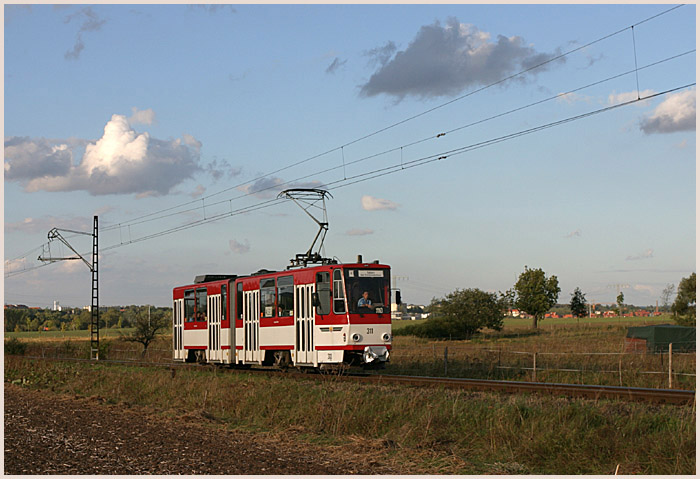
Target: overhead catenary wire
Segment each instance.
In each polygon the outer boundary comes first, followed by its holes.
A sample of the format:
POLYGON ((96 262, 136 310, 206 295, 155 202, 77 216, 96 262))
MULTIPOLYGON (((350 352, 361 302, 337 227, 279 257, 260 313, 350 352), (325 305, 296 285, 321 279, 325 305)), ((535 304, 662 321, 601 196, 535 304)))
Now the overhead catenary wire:
MULTIPOLYGON (((513 74, 421 112, 338 146, 290 164, 254 178, 202 197, 201 200, 207 199, 244 186, 252 184, 260 180, 303 164, 352 145, 443 108, 459 101, 540 68, 548 64, 620 34, 630 29, 667 14, 685 5, 679 4, 628 26, 560 54, 513 74)), ((121 222, 121 224, 128 223, 177 209, 201 201, 197 199, 133 218, 130 222, 121 222)), ((116 224, 102 229, 103 231, 116 228, 116 224)))
MULTIPOLYGON (((559 94, 512 109, 448 130, 436 136, 432 135, 395 147, 365 156, 349 162, 343 157, 343 164, 316 171, 293 179, 244 193, 234 197, 207 204, 207 206, 215 206, 247 197, 256 195, 336 170, 343 169, 343 180, 348 179, 345 171, 346 167, 400 150, 401 161, 403 165, 403 149, 436 139, 443 136, 499 118, 548 102, 565 97, 569 95, 634 73, 638 71, 650 68, 695 52, 697 50, 693 49, 682 53, 665 58, 638 68, 613 75, 604 79, 581 86, 559 94)), ((149 222, 200 210, 204 206, 203 199, 198 199, 194 203, 202 201, 202 205, 183 210, 176 211, 148 219, 143 218, 126 224, 122 222, 117 225, 104 228, 107 230, 119 228, 121 233, 121 227, 141 224, 149 222)))
MULTIPOLYGON (((355 184, 402 171, 405 169, 417 167, 463 154, 478 149, 493 145, 516 138, 604 113, 657 97, 695 86, 695 82, 649 95, 647 96, 562 119, 486 140, 461 147, 418 158, 408 162, 401 162, 397 164, 356 175, 343 180, 339 180, 326 185, 328 190, 338 189, 355 184)), ((126 243, 119 243, 100 249, 100 252, 174 233, 206 224, 228 217, 246 213, 273 206, 284 200, 276 199, 266 201, 230 212, 223 213, 164 230, 131 240, 126 243)), ((5 276, 9 277, 36 269, 45 265, 40 265, 35 267, 6 274, 5 276)))
MULTIPOLYGON (((123 222, 103 228, 105 230, 119 229, 120 243, 109 248, 133 243, 208 223, 205 207, 214 206, 246 197, 260 194, 273 189, 315 176, 343 168, 343 180, 330 183, 326 186, 338 185, 347 186, 360 181, 349 181, 373 174, 377 177, 389 174, 384 170, 392 170, 395 166, 365 173, 348 178, 345 171, 346 167, 395 151, 400 150, 400 169, 410 168, 442 159, 443 155, 433 158, 429 156, 406 163, 404 161, 403 149, 424 142, 436 139, 451 133, 535 106, 632 73, 693 53, 695 49, 637 68, 635 46, 635 69, 562 93, 448 130, 437 135, 433 135, 387 150, 348 162, 345 161, 344 147, 403 123, 460 100, 480 91, 527 72, 606 39, 675 10, 684 5, 678 5, 624 28, 599 38, 582 46, 561 54, 546 61, 491 84, 442 104, 370 134, 347 143, 339 147, 282 168, 249 181, 192 201, 141 216, 129 222, 123 222), (235 197, 212 203, 204 203, 206 199, 238 187, 248 185, 258 180, 327 154, 328 153, 341 149, 343 164, 318 171, 284 182, 259 189, 249 191, 235 197), (199 210, 201 208, 204 215, 203 219, 141 237, 134 240, 131 235, 131 226, 199 210), (121 228, 128 228, 129 240, 123 241, 121 228), (178 208, 195 203, 199 204, 191 209, 183 210, 178 208), (172 213, 156 216, 161 212, 173 211, 172 213)), ((36 269, 46 264, 25 268, 5 274, 7 277, 36 269)), ((231 216, 237 212, 231 206, 229 214, 216 215, 210 220, 215 221, 227 216, 231 216)), ((488 140, 483 146, 471 146, 470 148, 482 147, 495 142, 505 141, 509 136, 496 140, 488 140)), ((9 261, 16 261, 45 246, 45 244, 9 261)), ((258 205, 242 208, 243 212, 259 209, 258 205)), ((459 154, 457 151, 450 154, 459 154)), ((526 133, 518 133, 519 136, 526 133)), ((643 99, 652 98, 648 96, 643 99)))

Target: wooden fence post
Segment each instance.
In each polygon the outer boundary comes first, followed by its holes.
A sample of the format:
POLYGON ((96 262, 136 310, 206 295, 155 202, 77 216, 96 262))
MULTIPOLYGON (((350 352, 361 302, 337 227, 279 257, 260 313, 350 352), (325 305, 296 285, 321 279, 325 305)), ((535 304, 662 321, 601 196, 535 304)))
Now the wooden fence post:
POLYGON ((669 389, 672 389, 672 380, 673 382, 672 375, 672 343, 669 343, 669 351, 668 372, 668 385, 669 389))
POLYGON ((537 373, 536 375, 537 367, 537 352, 534 352, 533 355, 533 373, 532 378, 533 382, 536 382, 537 378, 537 373))
POLYGON ((622 386, 622 369, 621 365, 622 361, 622 356, 620 356, 619 361, 619 378, 620 386, 622 386))
POLYGON ((447 378, 448 372, 448 348, 449 347, 445 346, 444 353, 444 374, 447 378))

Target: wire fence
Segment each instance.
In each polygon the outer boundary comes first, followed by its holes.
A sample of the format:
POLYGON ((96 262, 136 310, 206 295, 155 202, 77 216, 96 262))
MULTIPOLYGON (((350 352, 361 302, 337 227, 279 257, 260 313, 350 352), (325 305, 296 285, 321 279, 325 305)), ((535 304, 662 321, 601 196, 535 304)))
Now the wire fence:
MULTIPOLYGON (((422 375, 433 375, 546 382, 563 382, 587 384, 604 384, 640 387, 660 387, 694 389, 696 374, 696 356, 694 352, 675 352, 673 344, 666 352, 657 353, 582 351, 532 351, 501 348, 455 345, 406 345, 392 350, 390 362, 386 372, 422 375)), ((150 362, 160 364, 172 362, 172 349, 162 341, 144 350, 138 345, 105 342, 99 358, 127 361, 150 362)), ((68 341, 52 343, 30 343, 27 354, 48 358, 90 358, 89 341, 68 341)))

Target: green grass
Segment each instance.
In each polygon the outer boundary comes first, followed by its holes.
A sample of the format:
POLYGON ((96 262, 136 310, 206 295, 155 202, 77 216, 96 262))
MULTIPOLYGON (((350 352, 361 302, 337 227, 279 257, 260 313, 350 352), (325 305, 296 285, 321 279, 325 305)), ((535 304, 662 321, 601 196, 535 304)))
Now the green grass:
POLYGON ((430 388, 367 385, 340 381, 333 377, 315 376, 302 381, 290 379, 283 374, 267 376, 244 373, 232 373, 210 368, 177 369, 174 374, 163 368, 138 368, 103 364, 37 361, 7 356, 4 364, 6 381, 25 387, 47 389, 62 393, 87 397, 98 396, 113 404, 130 404, 146 406, 168 417, 198 417, 203 411, 228 428, 243 431, 269 431, 300 442, 307 441, 365 453, 375 460, 397 464, 397 472, 427 474, 613 474, 618 466, 620 474, 693 474, 695 470, 695 408, 521 395, 502 395, 430 388))
MULTIPOLYGON (((45 339, 49 340, 54 339, 90 339, 90 330, 72 330, 70 331, 34 331, 12 332, 5 332, 5 338, 16 338, 22 340, 38 340, 45 339)), ((127 335, 135 328, 110 329, 102 328, 99 333, 101 338, 113 338, 118 337, 120 333, 127 335)))

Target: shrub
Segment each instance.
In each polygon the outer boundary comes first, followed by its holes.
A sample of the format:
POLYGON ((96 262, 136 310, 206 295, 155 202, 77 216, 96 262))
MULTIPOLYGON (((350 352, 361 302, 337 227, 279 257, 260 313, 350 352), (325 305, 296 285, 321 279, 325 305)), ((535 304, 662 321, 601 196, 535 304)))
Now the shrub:
POLYGON ((12 339, 5 341, 4 350, 5 355, 24 355, 26 351, 27 345, 16 338, 12 338, 12 339))

